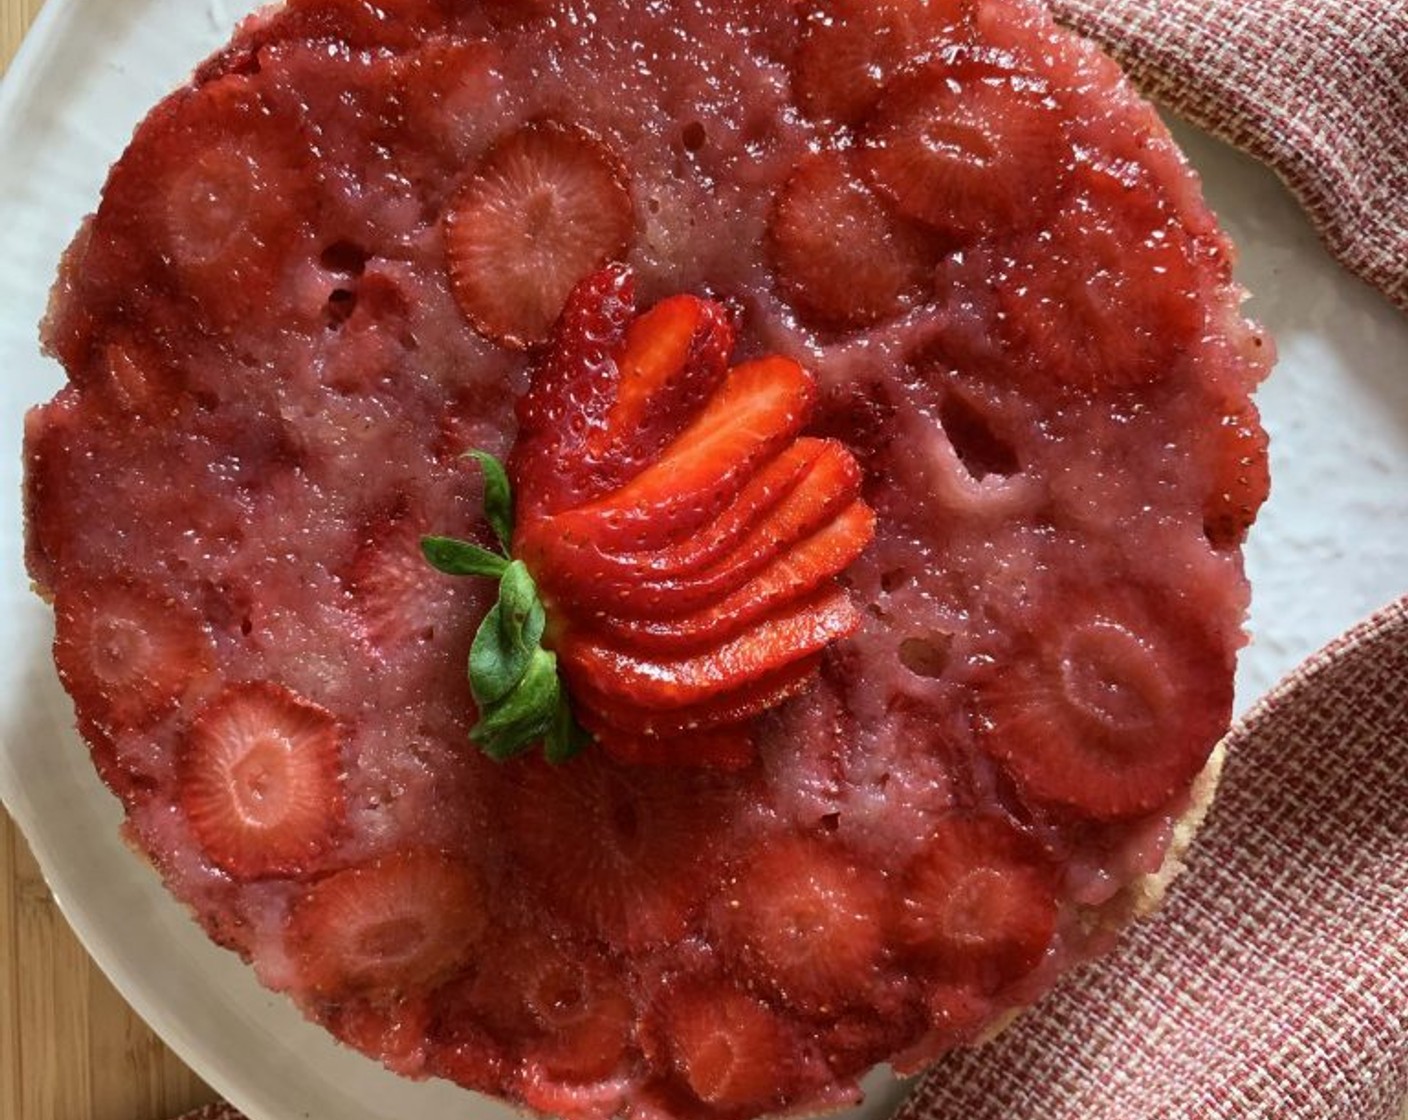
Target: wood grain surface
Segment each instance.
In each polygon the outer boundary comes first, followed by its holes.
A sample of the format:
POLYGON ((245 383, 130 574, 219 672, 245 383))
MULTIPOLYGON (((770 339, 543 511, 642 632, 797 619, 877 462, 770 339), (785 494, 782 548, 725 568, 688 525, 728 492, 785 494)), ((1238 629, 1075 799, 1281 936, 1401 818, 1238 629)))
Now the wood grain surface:
MULTIPOLYGON (((10 818, 0 810, 0 1120, 164 1120, 215 1099, 215 1094, 169 1051, 114 990, 77 942, 48 892, 31 853, 10 818)), ((44 0, 0 0, 0 70, 3 74, 44 0)))

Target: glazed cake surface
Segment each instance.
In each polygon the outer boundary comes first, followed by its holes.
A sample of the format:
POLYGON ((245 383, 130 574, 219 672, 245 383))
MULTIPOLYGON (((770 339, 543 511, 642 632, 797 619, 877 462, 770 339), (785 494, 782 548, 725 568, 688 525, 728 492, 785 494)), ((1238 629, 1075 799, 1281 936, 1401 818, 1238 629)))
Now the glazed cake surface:
POLYGON ((1230 246, 1163 125, 1107 58, 1022 0, 382 0, 294 0, 256 16, 142 123, 62 265, 43 335, 70 383, 29 417, 26 438, 27 562, 56 613, 55 660, 100 775, 126 807, 126 834, 209 932, 337 1037, 408 1076, 440 1076, 556 1116, 735 1117, 842 1106, 878 1061, 911 1071, 1037 998, 1062 971, 1109 948, 1139 878, 1158 870, 1229 713, 1247 595, 1240 545, 1266 492, 1265 438, 1248 395, 1269 369, 1271 346, 1240 314, 1230 246), (841 441, 860 464, 876 536, 842 580, 863 624, 824 652, 815 681, 756 723, 757 759, 739 770, 624 764, 595 748, 560 766, 527 756, 499 764, 474 748, 466 659, 494 586, 436 574, 419 553, 429 532, 490 543, 471 448, 507 457, 519 432, 515 410, 570 287, 610 258, 630 265, 641 310, 680 292, 716 300, 733 317, 737 361, 783 354, 812 372, 819 396, 808 434, 841 441), (489 192, 531 228, 533 206, 568 205, 600 222, 601 259, 540 239, 463 238, 496 231, 489 192))

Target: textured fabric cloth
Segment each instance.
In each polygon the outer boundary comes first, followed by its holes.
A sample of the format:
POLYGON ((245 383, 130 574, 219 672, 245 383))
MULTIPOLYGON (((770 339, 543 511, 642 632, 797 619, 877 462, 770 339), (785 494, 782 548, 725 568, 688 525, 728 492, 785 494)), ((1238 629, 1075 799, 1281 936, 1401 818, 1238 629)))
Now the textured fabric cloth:
POLYGON ((1306 207, 1334 255, 1352 271, 1380 289, 1401 308, 1408 310, 1408 0, 1052 0, 1052 7, 1062 20, 1106 45, 1148 95, 1274 167, 1306 207))
POLYGON ((1163 910, 1131 931, 1115 956, 1069 978, 1035 1011, 989 1045, 952 1055, 927 1072, 897 1120, 1399 1120, 1408 1097, 1408 602, 1406 597, 1310 660, 1255 707, 1233 731, 1219 798, 1163 910))

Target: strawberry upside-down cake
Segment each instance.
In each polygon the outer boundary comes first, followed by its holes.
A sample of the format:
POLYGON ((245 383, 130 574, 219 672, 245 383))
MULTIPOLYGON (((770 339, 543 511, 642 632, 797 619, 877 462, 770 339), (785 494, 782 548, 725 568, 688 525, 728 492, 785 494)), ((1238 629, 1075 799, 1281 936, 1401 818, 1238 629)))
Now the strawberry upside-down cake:
POLYGON ((1023 0, 296 0, 258 14, 141 124, 63 262, 43 336, 69 383, 27 422, 28 570, 56 611, 55 659, 98 771, 126 808, 126 834, 209 932, 341 1040, 411 1077, 438 1076, 562 1117, 732 1117, 839 1106, 876 1062, 911 1071, 1032 1002, 1064 970, 1105 950, 1166 858, 1228 716, 1247 593, 1240 544, 1267 490, 1265 440, 1248 393, 1268 371, 1270 346, 1239 314, 1229 246, 1163 126, 1108 59, 1023 0))

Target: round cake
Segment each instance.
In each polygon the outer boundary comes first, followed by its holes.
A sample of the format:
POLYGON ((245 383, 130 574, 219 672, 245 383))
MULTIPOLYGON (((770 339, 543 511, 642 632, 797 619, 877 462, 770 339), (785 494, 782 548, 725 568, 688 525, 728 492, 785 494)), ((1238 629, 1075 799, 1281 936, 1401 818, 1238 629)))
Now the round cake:
POLYGON ((1064 971, 1107 950, 1207 791, 1199 779, 1228 721, 1247 598, 1240 545, 1267 491, 1266 440, 1248 394, 1269 370, 1271 346, 1240 314, 1230 247, 1164 126, 1109 59, 1023 0, 293 0, 258 14, 141 124, 63 262, 43 335, 69 382, 26 426, 27 567, 56 612, 55 661, 99 773, 126 808, 126 836, 209 933, 340 1040, 410 1077, 436 1076, 559 1117, 748 1117, 842 1106, 877 1062, 911 1072, 1034 1001, 1064 971))

